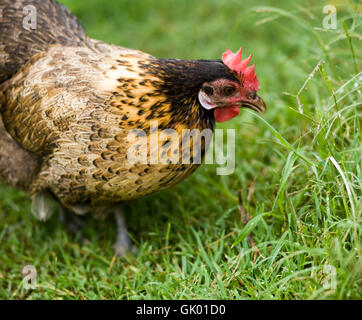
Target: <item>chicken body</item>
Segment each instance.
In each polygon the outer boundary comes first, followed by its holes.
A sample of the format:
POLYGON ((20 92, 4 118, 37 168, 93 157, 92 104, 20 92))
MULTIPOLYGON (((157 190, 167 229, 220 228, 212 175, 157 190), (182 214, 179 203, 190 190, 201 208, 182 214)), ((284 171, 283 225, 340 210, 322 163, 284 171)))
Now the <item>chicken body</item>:
MULTIPOLYGON (((35 198, 49 192, 66 207, 77 213, 82 214, 93 210, 97 215, 116 203, 133 199, 174 185, 195 170, 199 164, 174 164, 167 163, 139 164, 127 161, 127 152, 134 143, 127 138, 133 129, 145 130, 147 146, 151 145, 150 141, 159 138, 161 129, 171 129, 176 131, 180 138, 178 142, 167 145, 167 153, 181 153, 180 143, 185 129, 198 129, 213 128, 214 121, 211 113, 199 107, 197 95, 201 83, 221 75, 232 78, 232 73, 219 61, 158 59, 142 52, 106 44, 86 37, 76 19, 61 6, 53 1, 32 1, 38 11, 38 21, 44 30, 24 30, 20 25, 21 5, 30 2, 18 0, 14 2, 6 1, 1 7, 3 14, 13 16, 8 22, 16 25, 9 33, 9 39, 2 35, 3 52, 7 53, 8 64, 3 65, 2 76, 11 75, 0 87, 1 114, 7 135, 17 143, 19 151, 17 158, 31 157, 32 161, 23 165, 21 170, 28 171, 25 181, 17 181, 17 185, 26 189, 35 198), (52 16, 59 16, 58 11, 64 14, 57 27, 51 20, 52 16), (76 25, 75 34, 60 27, 76 25), (151 121, 157 121, 158 130, 151 130, 151 121), (40 37, 45 41, 40 45, 36 41, 40 37), (54 39, 53 33, 61 35, 54 39), (49 9, 54 15, 48 16, 49 9), (16 49, 19 44, 23 51, 16 49)), ((9 180, 9 166, 9 144, 1 152, 3 177, 5 181, 9 180)), ((204 155, 207 145, 203 143, 200 152, 204 155)), ((147 152, 149 157, 151 150, 149 146, 147 152)))
MULTIPOLYGON (((127 151, 135 143, 126 138, 133 129, 144 130, 148 144, 159 132, 150 132, 151 121, 157 121, 159 129, 166 128, 174 129, 182 138, 182 129, 201 129, 212 126, 210 119, 200 120, 197 111, 185 121, 186 112, 178 116, 172 113, 170 102, 162 91, 163 82, 155 75, 151 75, 150 66, 154 62, 155 69, 159 68, 158 60, 148 55, 136 51, 99 44, 97 51, 84 47, 53 46, 46 54, 39 53, 34 60, 27 64, 2 87, 2 115, 5 126, 12 137, 24 148, 42 159, 41 163, 29 186, 30 193, 35 196, 45 190, 49 190, 66 206, 76 212, 84 213, 94 207, 104 207, 112 203, 129 200, 169 187, 191 173, 198 165, 157 163, 153 164, 140 164, 127 161, 127 151)), ((179 151, 179 143, 167 146, 169 152, 179 151)), ((198 108, 191 100, 189 108, 198 108)), ((161 70, 154 70, 155 74, 161 70)))
MULTIPOLYGON (((103 216, 118 204, 170 187, 191 174, 201 164, 193 162, 194 157, 203 158, 209 143, 200 137, 204 129, 213 130, 215 120, 209 98, 215 100, 215 106, 222 106, 224 91, 217 95, 225 83, 230 87, 230 83, 244 93, 242 83, 235 73, 220 60, 193 60, 159 59, 145 53, 108 44, 88 38, 78 20, 63 6, 52 0, 3 0, 0 4, 0 111, 0 178, 3 182, 28 191, 33 199, 33 212, 41 219, 46 219, 54 210, 54 202, 58 202, 70 211, 79 214, 92 213, 97 216, 103 216), (35 29, 24 28, 24 6, 30 5, 36 9, 37 25, 35 29), (129 161, 128 152, 132 147, 146 153, 148 162, 142 163, 129 161), (156 162, 149 162, 154 140, 159 151, 156 162), (179 139, 161 138, 163 129, 172 130, 179 139), (136 130, 143 130, 145 135, 129 137, 136 130), (190 163, 183 161, 183 154, 189 154, 190 163), (161 160, 174 155, 177 161, 161 160), (205 105, 200 105, 200 90, 205 105), (187 130, 194 130, 191 139, 187 130), (200 143, 199 148, 192 148, 196 142, 200 143)), ((236 107, 232 105, 228 112, 219 119, 228 119, 236 107)), ((247 106, 264 105, 259 102, 255 104, 247 101, 247 106)), ((119 225, 124 226, 123 221, 117 220, 119 225)))

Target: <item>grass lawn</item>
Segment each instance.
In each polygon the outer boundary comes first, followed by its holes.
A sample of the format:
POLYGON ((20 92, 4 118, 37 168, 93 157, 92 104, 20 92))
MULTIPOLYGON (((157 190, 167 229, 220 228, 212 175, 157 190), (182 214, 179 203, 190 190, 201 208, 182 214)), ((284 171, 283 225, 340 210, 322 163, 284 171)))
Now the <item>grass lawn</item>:
POLYGON ((204 165, 189 178, 170 190, 140 199, 126 205, 129 233, 139 250, 137 255, 123 259, 114 259, 112 245, 116 237, 113 216, 101 221, 91 219, 82 234, 73 235, 54 216, 46 223, 38 222, 30 212, 30 201, 28 195, 0 184, 0 298, 29 299, 362 299, 361 214, 361 82, 361 5, 356 1, 327 1, 337 7, 337 29, 323 30, 323 1, 277 1, 277 7, 271 7, 271 1, 248 1, 204 0, 194 1, 144 0, 140 1, 62 0, 80 18, 90 36, 122 46, 138 49, 159 57, 216 59, 229 47, 234 51, 243 46, 243 57, 252 53, 261 88, 260 93, 269 108, 262 117, 243 109, 238 117, 217 128, 236 128, 236 155, 235 172, 227 176, 216 176, 216 165, 204 165), (27 263, 37 268, 37 287, 33 290, 25 290, 20 272, 27 263), (240 207, 253 219, 244 227, 240 207))

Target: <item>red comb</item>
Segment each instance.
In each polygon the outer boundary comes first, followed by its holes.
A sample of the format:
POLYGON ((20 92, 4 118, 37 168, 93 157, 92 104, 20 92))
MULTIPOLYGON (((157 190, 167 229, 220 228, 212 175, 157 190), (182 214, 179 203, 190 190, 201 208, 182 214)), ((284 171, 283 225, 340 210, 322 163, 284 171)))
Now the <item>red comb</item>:
POLYGON ((237 73, 244 87, 250 90, 258 91, 259 87, 259 83, 257 77, 255 73, 255 65, 249 66, 248 65, 250 61, 252 56, 250 55, 247 59, 243 60, 241 59, 242 49, 241 47, 238 52, 234 54, 229 48, 223 53, 222 58, 223 63, 229 68, 237 73))

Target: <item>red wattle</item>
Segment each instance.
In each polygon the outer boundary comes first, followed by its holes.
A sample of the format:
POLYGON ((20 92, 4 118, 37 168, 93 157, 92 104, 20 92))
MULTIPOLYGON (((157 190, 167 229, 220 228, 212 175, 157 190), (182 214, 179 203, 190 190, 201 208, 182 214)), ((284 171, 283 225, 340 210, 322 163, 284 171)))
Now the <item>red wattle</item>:
POLYGON ((240 110, 240 107, 228 107, 226 108, 215 108, 214 111, 214 116, 216 121, 219 122, 224 122, 235 117, 239 114, 240 110))

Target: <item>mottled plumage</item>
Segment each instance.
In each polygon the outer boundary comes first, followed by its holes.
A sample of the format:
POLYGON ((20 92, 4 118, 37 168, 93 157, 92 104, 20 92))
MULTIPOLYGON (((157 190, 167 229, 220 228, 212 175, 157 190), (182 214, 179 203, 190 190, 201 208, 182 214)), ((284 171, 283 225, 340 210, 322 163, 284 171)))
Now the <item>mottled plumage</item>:
MULTIPOLYGON (((126 138, 133 129, 142 129, 147 134, 143 139, 148 142, 157 137, 161 129, 174 129, 182 139, 183 129, 214 129, 214 112, 200 106, 198 95, 203 84, 222 78, 239 84, 237 75, 219 60, 193 60, 159 59, 145 53, 108 44, 88 38, 78 20, 63 6, 51 0, 3 0, 0 4, 0 119, 0 179, 4 182, 27 190, 33 198, 34 209, 40 218, 45 218, 51 213, 53 201, 57 201, 73 212, 81 214, 91 212, 97 215, 102 215, 111 209, 114 204, 134 199, 172 186, 191 174, 200 165, 179 163, 131 164, 127 159, 127 150, 136 144, 126 138), (22 27, 24 14, 22 8, 29 3, 37 8, 37 29, 27 30, 22 27), (158 131, 150 127, 152 122, 158 120, 158 131)), ((181 142, 170 144, 165 141, 160 144, 169 153, 181 151, 181 142)), ((201 152, 203 156, 207 147, 203 141, 201 152)), ((148 157, 151 150, 147 148, 148 157)))

